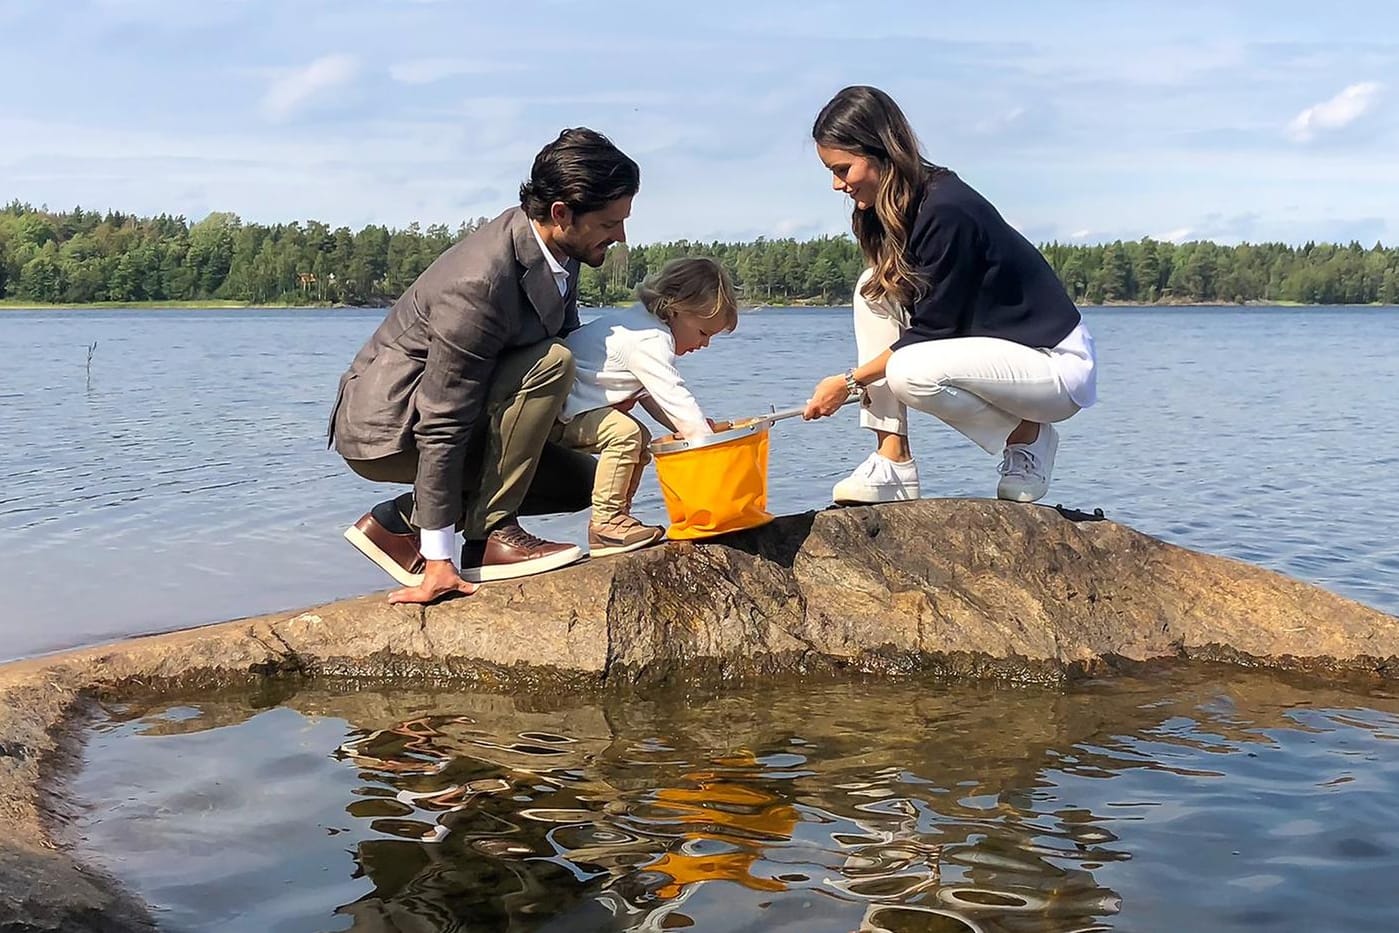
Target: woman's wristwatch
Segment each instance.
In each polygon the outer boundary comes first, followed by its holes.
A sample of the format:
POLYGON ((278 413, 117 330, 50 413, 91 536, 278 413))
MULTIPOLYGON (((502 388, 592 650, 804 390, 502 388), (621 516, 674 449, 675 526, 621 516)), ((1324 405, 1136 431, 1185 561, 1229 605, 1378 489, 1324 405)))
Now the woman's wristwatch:
POLYGON ((862 388, 855 376, 853 368, 846 371, 843 376, 848 393, 852 395, 856 395, 860 393, 862 388))

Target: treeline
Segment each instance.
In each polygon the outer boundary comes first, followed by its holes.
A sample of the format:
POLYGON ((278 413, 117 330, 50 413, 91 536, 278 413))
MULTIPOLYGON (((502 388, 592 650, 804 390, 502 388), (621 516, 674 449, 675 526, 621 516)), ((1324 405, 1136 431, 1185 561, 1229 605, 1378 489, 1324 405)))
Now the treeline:
MULTIPOLYGON (((315 221, 270 225, 244 222, 231 213, 214 213, 192 225, 182 216, 146 217, 81 209, 55 213, 13 201, 0 212, 0 297, 44 303, 223 300, 258 303, 381 305, 392 302, 439 253, 487 220, 481 217, 455 227, 411 225, 399 231, 371 224, 357 232, 315 221)), ((1222 246, 1207 242, 1174 243, 1145 239, 1088 246, 1052 243, 1041 248, 1070 293, 1080 302, 1227 302, 1374 303, 1399 304, 1399 249, 1310 243, 1300 247, 1277 243, 1222 246)), ((842 236, 802 241, 779 239, 734 243, 681 241, 613 249, 601 269, 583 268, 579 297, 590 305, 628 301, 638 283, 672 256, 713 255, 729 269, 747 304, 846 303, 864 262, 851 238, 842 236)))
POLYGON ((1279 243, 1243 244, 1227 247, 1203 240, 1178 244, 1147 239, 1090 246, 1052 244, 1040 247, 1074 299, 1091 304, 1116 301, 1154 303, 1278 301, 1312 304, 1399 304, 1399 248, 1385 249, 1379 242, 1367 250, 1356 241, 1346 245, 1308 243, 1300 247, 1279 243))

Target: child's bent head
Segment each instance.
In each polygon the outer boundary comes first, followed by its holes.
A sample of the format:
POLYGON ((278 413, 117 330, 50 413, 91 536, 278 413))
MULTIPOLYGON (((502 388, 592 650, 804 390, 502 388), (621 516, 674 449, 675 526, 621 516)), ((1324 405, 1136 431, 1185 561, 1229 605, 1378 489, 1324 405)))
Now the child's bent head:
POLYGON ((660 271, 639 286, 638 297, 649 312, 669 326, 676 340, 676 353, 681 354, 706 347, 714 334, 735 331, 738 321, 737 303, 731 280, 721 264, 711 258, 696 257, 674 259, 666 263, 660 271))

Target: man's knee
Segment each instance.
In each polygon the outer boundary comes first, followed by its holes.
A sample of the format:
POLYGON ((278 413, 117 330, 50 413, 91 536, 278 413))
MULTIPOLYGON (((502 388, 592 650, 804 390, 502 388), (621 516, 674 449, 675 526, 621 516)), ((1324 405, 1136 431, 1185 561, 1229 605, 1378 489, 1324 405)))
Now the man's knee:
POLYGON ((564 380, 571 384, 576 372, 576 363, 573 353, 563 341, 555 339, 548 342, 551 344, 541 358, 537 368, 542 377, 564 380))
POLYGON ((533 345, 510 351, 502 357, 497 369, 496 383, 493 389, 493 397, 502 400, 523 392, 532 395, 566 395, 574 381, 576 366, 572 352, 561 340, 551 339, 533 345))

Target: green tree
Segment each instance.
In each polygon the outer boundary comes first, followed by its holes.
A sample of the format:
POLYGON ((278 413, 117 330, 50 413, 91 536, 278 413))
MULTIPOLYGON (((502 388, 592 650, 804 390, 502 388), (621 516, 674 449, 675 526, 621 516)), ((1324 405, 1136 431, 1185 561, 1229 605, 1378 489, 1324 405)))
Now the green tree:
POLYGON ((19 279, 18 297, 41 302, 57 302, 61 300, 64 287, 63 279, 57 251, 52 240, 48 241, 40 251, 22 267, 19 279))
POLYGON ((1084 254, 1075 252, 1066 257, 1063 268, 1060 274, 1062 283, 1072 299, 1078 301, 1084 298, 1088 290, 1088 277, 1085 268, 1084 254))
POLYGON ((136 300, 139 296, 138 273, 133 254, 128 252, 123 254, 119 257, 107 283, 107 296, 110 301, 127 301, 136 300))
POLYGON ((1102 296, 1107 300, 1128 300, 1133 297, 1133 287, 1130 264, 1121 241, 1117 241, 1105 247, 1102 257, 1101 268, 1102 296))
POLYGON ((1385 271, 1378 299, 1381 303, 1389 305, 1399 305, 1399 269, 1391 267, 1385 271))
POLYGON ((1157 241, 1144 237, 1138 244, 1133 278, 1136 284, 1136 299, 1148 302, 1156 302, 1160 297, 1162 285, 1162 268, 1157 241))
POLYGON ((185 263, 191 273, 197 297, 207 298, 213 296, 224 282, 232 265, 234 250, 234 233, 240 222, 236 215, 227 213, 212 213, 189 230, 189 247, 185 257, 185 263))

